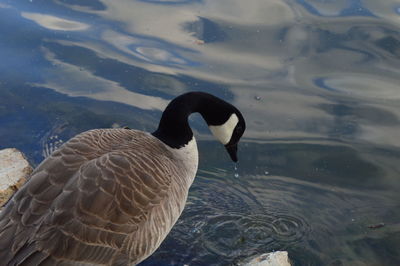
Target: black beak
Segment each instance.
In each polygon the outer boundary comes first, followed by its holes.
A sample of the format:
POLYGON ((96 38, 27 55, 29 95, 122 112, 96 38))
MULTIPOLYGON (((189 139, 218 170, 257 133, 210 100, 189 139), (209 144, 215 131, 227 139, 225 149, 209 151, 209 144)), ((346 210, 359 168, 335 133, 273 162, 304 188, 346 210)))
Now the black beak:
POLYGON ((225 146, 231 158, 234 162, 237 162, 238 161, 237 154, 237 148, 238 150, 237 144, 232 144, 234 145, 225 146))

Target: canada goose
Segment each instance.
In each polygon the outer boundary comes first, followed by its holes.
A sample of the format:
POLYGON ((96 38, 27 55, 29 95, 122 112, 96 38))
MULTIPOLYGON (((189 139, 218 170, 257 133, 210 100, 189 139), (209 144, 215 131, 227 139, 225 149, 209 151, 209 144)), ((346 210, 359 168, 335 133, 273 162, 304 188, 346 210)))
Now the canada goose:
POLYGON ((188 122, 188 116, 194 112, 199 112, 205 120, 214 136, 225 146, 232 160, 236 161, 237 144, 245 129, 245 122, 240 112, 232 105, 212 95, 201 92, 190 92, 173 99, 163 113, 157 130, 152 134, 136 130, 124 129, 95 129, 77 135, 55 151, 36 168, 27 182, 9 201, 0 215, 0 265, 135 265, 149 256, 157 249, 179 217, 184 207, 189 188, 193 181, 197 170, 198 156, 196 142, 188 122))

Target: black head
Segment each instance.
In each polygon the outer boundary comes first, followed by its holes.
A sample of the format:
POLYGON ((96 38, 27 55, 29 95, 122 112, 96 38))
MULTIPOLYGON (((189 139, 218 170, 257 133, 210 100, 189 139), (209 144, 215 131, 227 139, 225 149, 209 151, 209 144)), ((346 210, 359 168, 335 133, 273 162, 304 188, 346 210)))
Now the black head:
POLYGON ((192 139, 193 135, 188 123, 188 116, 192 113, 199 112, 205 120, 213 134, 226 148, 232 160, 237 162, 237 145, 245 130, 245 122, 243 117, 239 110, 229 103, 219 98, 207 93, 201 92, 190 92, 179 96, 172 100, 163 113, 158 129, 152 134, 173 148, 179 148, 184 146, 192 139))
POLYGON ((237 155, 238 143, 244 132, 246 128, 245 121, 242 115, 239 110, 233 106, 229 104, 228 108, 224 108, 225 114, 220 115, 226 118, 219 121, 221 122, 217 124, 209 124, 209 127, 213 134, 225 147, 231 158, 234 162, 238 161, 237 155))

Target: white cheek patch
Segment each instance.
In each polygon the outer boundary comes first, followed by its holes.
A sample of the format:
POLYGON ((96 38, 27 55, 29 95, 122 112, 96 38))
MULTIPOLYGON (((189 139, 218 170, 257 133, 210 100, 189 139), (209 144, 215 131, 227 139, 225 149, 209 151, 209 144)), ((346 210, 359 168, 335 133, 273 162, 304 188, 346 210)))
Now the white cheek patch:
POLYGON ((213 135, 223 144, 227 144, 230 140, 232 136, 234 128, 235 128, 239 121, 239 120, 236 114, 232 114, 228 120, 223 124, 218 126, 209 126, 210 129, 213 135))

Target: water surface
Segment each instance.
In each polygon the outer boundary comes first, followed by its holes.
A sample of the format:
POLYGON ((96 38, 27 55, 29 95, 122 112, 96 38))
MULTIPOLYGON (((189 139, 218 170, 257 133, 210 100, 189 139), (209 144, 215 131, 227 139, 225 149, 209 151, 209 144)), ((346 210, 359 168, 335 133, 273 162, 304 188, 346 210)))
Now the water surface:
POLYGON ((247 130, 240 147, 239 164, 236 172, 223 147, 215 144, 201 118, 195 115, 190 119, 199 142, 200 162, 198 175, 190 191, 188 203, 181 218, 161 247, 141 265, 235 265, 251 255, 278 250, 287 250, 295 265, 400 265, 400 247, 400 137, 400 4, 392 0, 378 1, 340 0, 336 1, 306 0, 271 1, 209 0, 122 0, 118 1, 34 0, 1 0, 0 9, 0 148, 15 147, 23 151, 35 166, 53 149, 76 134, 88 129, 126 126, 148 131, 155 129, 163 109, 170 99, 184 92, 196 90, 210 92, 236 105, 243 113, 247 122, 247 130))

